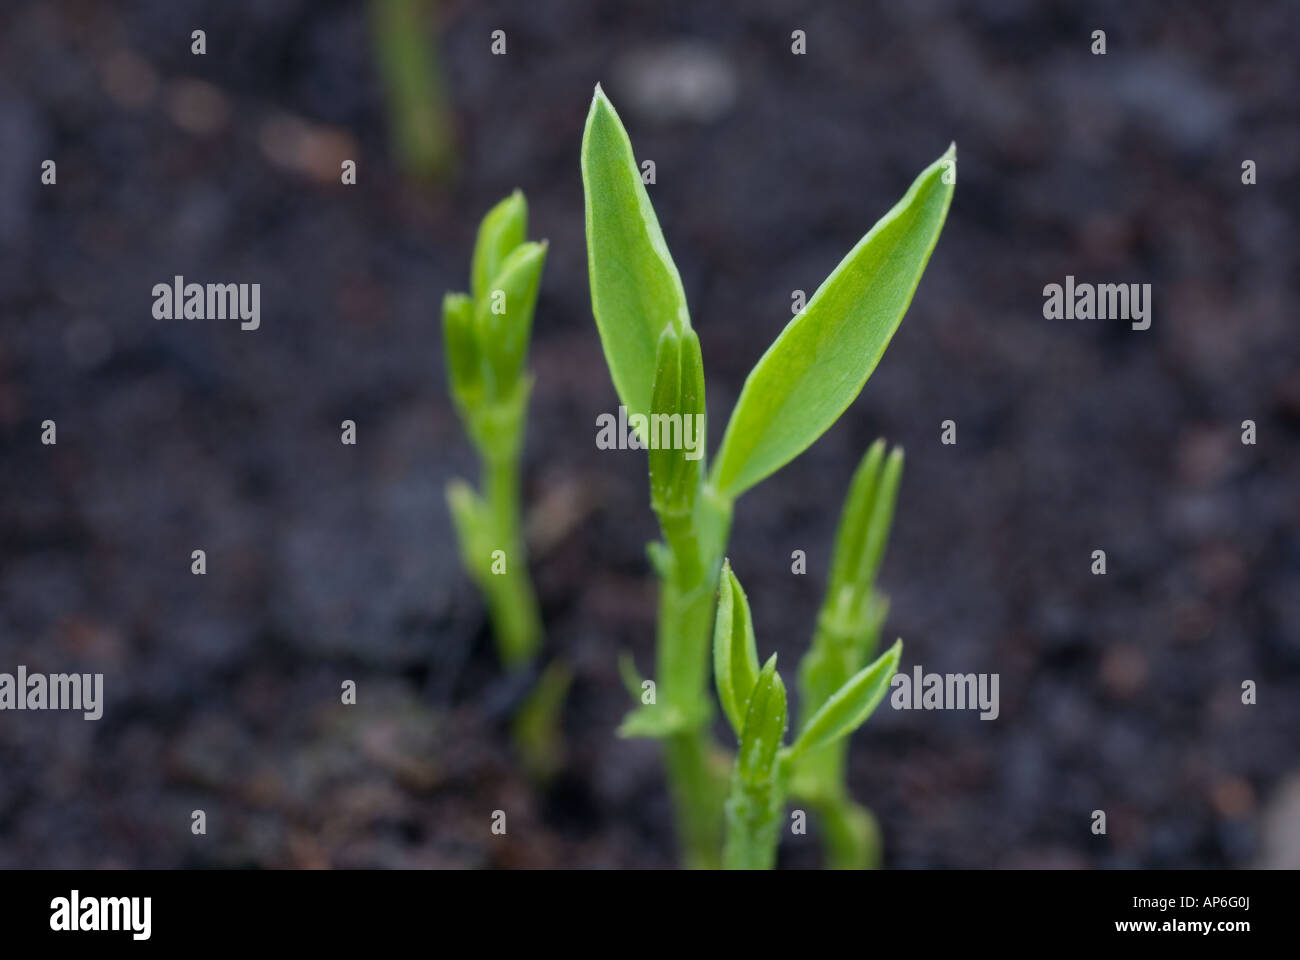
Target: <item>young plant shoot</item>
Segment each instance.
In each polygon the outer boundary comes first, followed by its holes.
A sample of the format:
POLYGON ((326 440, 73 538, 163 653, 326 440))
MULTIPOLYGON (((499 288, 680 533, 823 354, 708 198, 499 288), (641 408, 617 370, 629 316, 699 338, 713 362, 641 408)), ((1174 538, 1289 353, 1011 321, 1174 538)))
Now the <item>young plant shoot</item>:
POLYGON ((537 602, 528 576, 521 524, 519 467, 532 379, 524 367, 547 243, 526 242, 527 206, 523 194, 517 191, 490 210, 481 223, 472 260, 470 294, 448 292, 443 301, 444 349, 452 398, 481 461, 484 490, 478 493, 460 479, 448 485, 447 497, 459 541, 463 564, 484 596, 503 663, 511 669, 529 664, 543 636, 537 602))
MULTIPOLYGON (((888 600, 875 590, 875 582, 891 527, 903 463, 902 449, 895 448, 886 459, 884 440, 878 440, 867 452, 856 471, 840 517, 827 588, 810 648, 798 667, 801 708, 804 726, 870 660, 878 646, 880 629, 888 609, 888 600)), ((806 752, 794 762, 790 793, 813 808, 819 817, 827 865, 837 869, 865 869, 878 865, 880 848, 878 827, 872 814, 849 798, 845 781, 848 737, 806 752)))
POLYGON ((870 716, 887 692, 901 655, 901 639, 877 660, 846 679, 817 709, 809 712, 792 745, 783 746, 787 724, 787 699, 784 685, 777 671, 775 653, 759 670, 754 631, 747 598, 728 562, 723 565, 713 644, 715 679, 718 697, 740 744, 725 807, 725 840, 722 865, 729 869, 771 869, 775 863, 781 829, 785 821, 785 801, 792 769, 808 757, 841 744, 870 716))
POLYGON ((597 85, 584 131, 581 157, 592 306, 611 377, 630 424, 649 453, 651 500, 664 539, 648 548, 660 584, 655 683, 620 728, 621 735, 661 738, 684 863, 694 867, 717 866, 721 844, 728 765, 709 732, 713 708, 709 687, 709 653, 718 583, 736 498, 799 455, 836 421, 860 392, 902 320, 941 231, 954 191, 956 164, 954 146, 921 173, 899 203, 863 236, 779 335, 748 376, 710 469, 705 465, 703 440, 686 444, 688 425, 703 424, 706 407, 700 344, 690 321, 683 288, 640 175, 627 133, 609 100, 597 85))
POLYGON ((455 177, 457 163, 454 127, 437 37, 438 0, 369 0, 370 18, 376 59, 386 96, 386 104, 394 154, 405 172, 435 183, 446 183, 455 177))

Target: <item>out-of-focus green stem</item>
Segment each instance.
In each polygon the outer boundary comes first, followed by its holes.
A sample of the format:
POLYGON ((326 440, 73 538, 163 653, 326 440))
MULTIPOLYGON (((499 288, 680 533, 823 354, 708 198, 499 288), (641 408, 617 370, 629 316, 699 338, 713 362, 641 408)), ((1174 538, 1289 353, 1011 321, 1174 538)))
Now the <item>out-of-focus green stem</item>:
POLYGON ((520 462, 531 380, 526 377, 505 402, 479 408, 467 415, 470 436, 479 454, 482 474, 482 497, 474 493, 463 483, 453 482, 448 491, 465 565, 484 597, 501 659, 506 668, 527 667, 538 650, 543 634, 537 600, 528 574, 526 548, 521 531, 520 498, 520 462))
POLYGON ((434 181, 447 181, 454 175, 456 164, 450 110, 444 85, 438 46, 434 39, 436 0, 370 0, 370 11, 376 56, 385 87, 394 148, 400 163, 409 173, 434 181))
POLYGON ((513 738, 529 776, 536 783, 544 785, 553 779, 564 763, 564 747, 561 722, 564 702, 573 678, 572 668, 565 660, 556 659, 548 665, 521 706, 512 723, 513 738))
POLYGON ((879 865, 880 845, 878 825, 870 811, 853 801, 845 785, 848 737, 810 752, 798 760, 800 785, 807 789, 793 791, 807 798, 819 821, 827 867, 834 869, 873 869, 879 865))
POLYGON ((496 534, 496 546, 492 549, 504 551, 506 567, 502 573, 493 572, 490 565, 485 587, 488 596, 489 610, 503 663, 510 669, 529 663, 537 651, 542 634, 539 608, 527 570, 526 553, 520 527, 519 503, 520 489, 518 453, 505 456, 492 456, 484 461, 485 480, 491 521, 496 534))
POLYGON ((856 803, 845 794, 814 804, 823 835, 827 866, 832 869, 849 870, 874 869, 880 865, 880 837, 878 823, 869 810, 856 803))
POLYGON ((716 869, 721 866, 721 851, 723 839, 723 806, 726 794, 726 756, 713 740, 705 726, 685 732, 664 739, 665 760, 678 834, 682 863, 689 869, 716 869))

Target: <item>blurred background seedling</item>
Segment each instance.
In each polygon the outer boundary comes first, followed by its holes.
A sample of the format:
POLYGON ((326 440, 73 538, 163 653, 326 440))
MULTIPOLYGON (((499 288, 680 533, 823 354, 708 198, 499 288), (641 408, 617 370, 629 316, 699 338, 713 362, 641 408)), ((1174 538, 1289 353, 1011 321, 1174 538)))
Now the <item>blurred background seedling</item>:
POLYGON ((430 183, 445 184, 455 179, 458 160, 450 105, 440 50, 437 0, 370 0, 370 17, 373 46, 384 89, 392 149, 399 166, 408 174, 430 183))
POLYGON ((447 293, 443 305, 444 352, 452 398, 481 461, 482 489, 477 491, 460 479, 449 483, 447 497, 459 540, 463 564, 485 598, 501 660, 508 669, 526 666, 534 658, 543 635, 538 606, 528 571, 521 522, 520 462, 533 377, 524 368, 547 244, 527 241, 527 204, 522 192, 516 191, 486 214, 480 226, 472 261, 470 293, 447 293))

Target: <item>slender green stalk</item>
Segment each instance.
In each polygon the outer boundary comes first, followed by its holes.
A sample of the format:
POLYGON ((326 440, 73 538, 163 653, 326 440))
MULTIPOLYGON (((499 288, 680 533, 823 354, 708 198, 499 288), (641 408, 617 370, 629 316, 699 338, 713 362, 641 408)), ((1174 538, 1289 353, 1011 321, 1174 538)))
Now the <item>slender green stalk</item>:
POLYGON ((504 574, 490 574, 481 584, 486 593, 501 658, 508 668, 527 664, 537 651, 543 634, 538 604, 526 564, 526 553, 521 528, 520 503, 520 456, 517 450, 510 455, 490 457, 484 461, 485 481, 489 494, 490 514, 498 548, 515 561, 506 563, 504 574))
MULTIPOLYGON (((833 869, 870 869, 879 865, 880 845, 878 825, 870 811, 853 801, 846 787, 846 767, 848 743, 846 739, 811 752, 800 761, 798 778, 791 787, 791 793, 809 803, 820 822, 826 865, 833 869)), ((812 701, 805 698, 802 714, 811 715, 812 701)))
POLYGON ((573 678, 572 668, 565 660, 555 659, 543 670, 534 688, 521 705, 512 722, 512 734, 529 777, 536 783, 544 785, 553 779, 563 765, 564 747, 561 722, 564 702, 573 678))
MULTIPOLYGON (((658 624, 656 674, 661 680, 664 702, 683 718, 682 728, 665 738, 665 758, 684 864, 691 868, 717 868, 723 835, 722 800, 726 793, 728 758, 708 730, 713 714, 709 683, 709 654, 713 628, 717 580, 722 557, 715 541, 707 557, 700 554, 701 543, 689 518, 660 516, 671 557, 671 575, 661 580, 658 624)), ((730 505, 717 504, 713 521, 716 541, 718 526, 729 524, 730 505)))
POLYGON ((879 826, 872 812, 845 795, 826 803, 813 804, 814 811, 820 819, 827 867, 838 870, 874 869, 880 864, 881 846, 879 826))
POLYGON ((511 669, 527 665, 536 653, 543 634, 537 601, 527 572, 525 548, 520 529, 517 505, 508 504, 505 498, 518 489, 518 463, 514 458, 484 458, 483 467, 485 483, 490 493, 489 500, 483 501, 465 484, 455 480, 448 488, 448 502, 456 522, 463 563, 485 600, 502 664, 511 669))
MULTIPOLYGON (((870 813, 852 800, 845 784, 849 742, 847 738, 810 752, 799 761, 792 793, 808 802, 820 819, 827 865, 836 869, 868 869, 878 865, 879 842, 874 820, 870 813)), ((810 650, 800 663, 801 716, 806 720, 861 667, 877 643, 879 620, 875 621, 869 643, 862 643, 862 629, 853 630, 834 622, 823 611, 810 650)))
POLYGON ((433 181, 446 181, 455 174, 456 152, 452 133, 451 112, 444 84, 438 45, 434 38, 436 0, 370 0, 370 16, 375 52, 385 90, 394 151, 401 166, 409 173, 433 181))
MULTIPOLYGON (((866 453, 856 473, 844 505, 836 540, 829 583, 810 649, 801 662, 799 672, 803 718, 807 720, 873 656, 889 603, 874 588, 890 528, 902 469, 902 451, 896 450, 886 459, 884 441, 877 441, 866 453)), ((791 792, 811 805, 820 818, 827 864, 836 869, 866 869, 878 866, 880 849, 878 828, 870 812, 853 801, 847 792, 846 777, 848 738, 806 753, 795 766, 791 792)))
POLYGON ((727 756, 715 742, 706 728, 697 729, 670 735, 663 740, 666 770, 678 833, 678 840, 683 865, 689 869, 715 869, 720 866, 719 853, 723 839, 722 804, 726 794, 727 774, 727 756))
POLYGON ((704 439, 705 395, 699 341, 692 329, 668 327, 660 337, 649 406, 650 414, 677 418, 697 429, 694 459, 683 449, 665 445, 649 450, 651 501, 665 541, 651 548, 660 583, 656 662, 656 697, 633 714, 620 730, 625 735, 649 735, 664 738, 666 767, 683 863, 692 868, 718 867, 722 840, 722 799, 726 792, 727 760, 709 731, 714 709, 709 690, 709 659, 718 577, 732 512, 732 501, 721 497, 705 482, 704 439))

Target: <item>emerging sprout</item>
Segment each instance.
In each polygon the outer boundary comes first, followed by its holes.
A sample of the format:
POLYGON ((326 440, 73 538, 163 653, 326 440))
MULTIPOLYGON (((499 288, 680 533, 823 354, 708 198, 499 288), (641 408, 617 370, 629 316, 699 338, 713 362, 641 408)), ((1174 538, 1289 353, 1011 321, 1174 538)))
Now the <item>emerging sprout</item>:
POLYGON ((470 295, 448 292, 443 301, 444 350, 452 399, 480 456, 486 493, 479 494, 463 481, 453 481, 446 490, 465 566, 486 600, 502 660, 509 667, 525 666, 534 656, 542 636, 538 606, 528 574, 520 521, 519 463, 532 378, 524 369, 541 274, 547 251, 546 243, 526 242, 527 204, 518 190, 495 206, 482 220, 472 261, 470 295))
MULTIPOLYGON (((648 550, 661 587, 656 658, 657 698, 636 708, 620 728, 623 735, 662 738, 684 862, 691 867, 719 864, 727 767, 710 735, 709 650, 719 578, 736 498, 800 454, 834 423, 860 392, 902 320, 941 231, 955 189, 955 147, 921 173, 899 203, 862 237, 772 344, 748 376, 710 469, 697 450, 651 449, 650 498, 664 539, 648 550)), ((608 97, 597 86, 587 119, 581 154, 592 309, 613 383, 629 416, 705 413, 703 370, 682 284, 643 184, 628 136, 608 97)), ((768 701, 783 703, 772 668, 768 701)), ((762 771, 761 754, 746 770, 762 771)), ((798 754, 814 748, 805 741, 798 754)), ((734 726, 745 726, 728 712, 734 726)))
POLYGON ((718 696, 740 744, 725 810, 726 832, 723 861, 727 869, 770 869, 775 862, 791 768, 807 757, 842 744, 872 713, 884 697, 901 656, 901 639, 877 660, 851 676, 805 719, 792 745, 783 747, 788 717, 785 687, 777 671, 775 653, 755 676, 756 644, 747 598, 728 562, 723 568, 714 637, 715 676, 718 696))
MULTIPOLYGON (((867 452, 856 471, 842 510, 836 537, 829 581, 810 648, 798 669, 801 704, 805 722, 868 661, 878 647, 880 629, 888 609, 888 601, 875 590, 875 582, 891 527, 903 462, 902 450, 897 448, 886 458, 884 440, 878 440, 867 452)), ((822 748, 810 750, 795 764, 790 792, 809 804, 820 817, 827 864, 838 869, 861 869, 875 866, 879 858, 879 839, 874 817, 849 797, 845 781, 848 740, 844 739, 822 748)))

